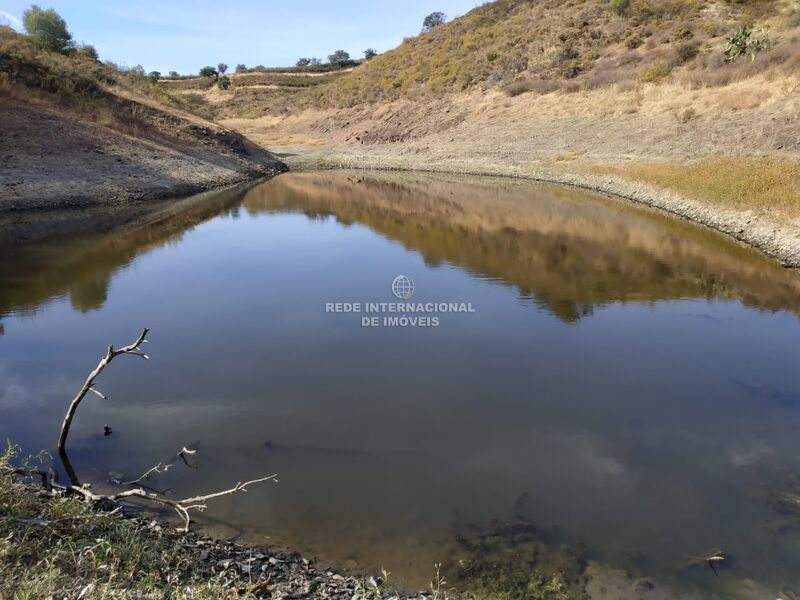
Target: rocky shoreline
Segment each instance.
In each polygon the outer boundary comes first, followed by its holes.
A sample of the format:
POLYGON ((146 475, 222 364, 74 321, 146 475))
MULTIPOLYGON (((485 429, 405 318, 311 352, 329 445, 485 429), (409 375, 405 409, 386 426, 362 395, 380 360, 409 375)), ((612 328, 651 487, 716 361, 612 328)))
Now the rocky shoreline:
MULTIPOLYGON (((189 558, 210 574, 221 576, 225 586, 261 597, 288 600, 298 600, 306 598, 316 598, 336 600, 350 600, 361 597, 370 597, 382 588, 385 582, 379 575, 361 579, 342 573, 334 569, 320 569, 315 563, 295 552, 277 552, 262 546, 246 545, 219 539, 195 532, 179 533, 170 530, 166 535, 178 538, 181 546, 189 558)), ((130 512, 124 516, 137 522, 141 527, 160 532, 168 525, 130 512)), ((390 596, 397 599, 424 600, 430 598, 430 594, 418 593, 404 596, 393 591, 390 596)))

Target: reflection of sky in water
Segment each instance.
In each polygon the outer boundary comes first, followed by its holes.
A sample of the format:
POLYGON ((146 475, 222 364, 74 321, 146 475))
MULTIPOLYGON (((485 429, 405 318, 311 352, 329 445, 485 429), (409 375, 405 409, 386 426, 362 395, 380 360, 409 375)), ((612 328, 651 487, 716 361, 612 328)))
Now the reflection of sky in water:
MULTIPOLYGON (((768 507, 764 485, 779 485, 799 461, 798 319, 791 311, 761 312, 741 303, 781 305, 796 287, 796 276, 721 241, 692 240, 675 253, 681 233, 659 218, 619 212, 617 227, 645 228, 665 244, 617 266, 605 290, 597 273, 592 287, 571 286, 548 261, 546 271, 516 273, 502 263, 517 254, 531 267, 554 247, 524 233, 536 216, 506 210, 519 224, 513 247, 487 229, 455 231, 436 249, 427 234, 391 240, 391 216, 407 225, 414 217, 385 211, 386 221, 346 225, 329 218, 286 213, 294 203, 305 212, 320 212, 313 185, 299 195, 283 177, 251 192, 237 218, 227 215, 197 225, 173 245, 154 244, 109 279, 96 308, 80 310, 82 303, 42 286, 17 293, 56 298, 31 315, 7 315, 0 348, 0 432, 32 451, 53 446, 66 404, 109 341, 128 342, 144 324, 151 328, 150 362, 121 357, 103 374, 100 388, 111 400, 86 399, 71 433, 72 459, 80 474, 99 477, 113 469, 133 476, 191 442, 200 441, 200 473, 174 473, 168 483, 186 492, 278 471, 280 484, 216 503, 209 515, 257 536, 267 534, 341 563, 348 559, 424 581, 461 526, 521 514, 569 542, 586 541, 591 554, 628 568, 664 575, 681 564, 681 557, 721 545, 736 557, 736 576, 797 584, 800 538, 796 530, 777 536, 771 528, 780 516, 768 507), (414 278, 417 301, 467 301, 478 309, 473 315, 443 315, 436 329, 362 329, 357 315, 325 315, 325 301, 392 301, 390 282, 400 272, 414 278), (702 256, 703 274, 727 282, 724 296, 710 301, 694 292, 691 264, 702 256), (570 320, 552 309, 553 303, 570 301, 570 289, 588 315, 570 320), (537 302, 537 288, 549 291, 551 304, 537 302), (643 275, 656 260, 661 279, 643 275), (109 439, 101 435, 105 422, 116 430, 109 439), (495 263, 511 280, 498 279, 495 263), (625 287, 626 303, 614 298, 625 287), (414 246, 426 248, 428 263, 414 246)), ((566 198, 574 223, 598 208, 595 202, 566 198)), ((574 230, 555 234, 566 249, 583 247, 574 230)), ((414 194, 401 187, 393 193, 412 209, 414 194)), ((360 200, 350 196, 345 212, 360 200)))

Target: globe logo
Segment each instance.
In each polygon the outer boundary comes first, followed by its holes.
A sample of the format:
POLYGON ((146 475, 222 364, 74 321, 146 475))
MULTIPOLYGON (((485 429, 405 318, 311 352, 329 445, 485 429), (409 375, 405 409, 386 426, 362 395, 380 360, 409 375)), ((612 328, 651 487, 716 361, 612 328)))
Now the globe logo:
POLYGON ((392 291, 397 298, 403 300, 409 300, 413 295, 415 291, 415 286, 414 282, 410 277, 403 275, 399 275, 392 281, 392 291))

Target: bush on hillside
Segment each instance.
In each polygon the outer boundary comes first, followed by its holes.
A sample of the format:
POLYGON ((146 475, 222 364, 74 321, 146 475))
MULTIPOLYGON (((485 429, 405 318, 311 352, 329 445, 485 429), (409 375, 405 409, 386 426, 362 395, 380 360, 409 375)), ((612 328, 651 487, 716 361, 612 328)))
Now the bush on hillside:
POLYGON ((351 57, 346 51, 342 50, 336 50, 335 52, 328 56, 328 62, 332 65, 336 65, 343 66, 351 61, 351 57))
POLYGON ((446 16, 443 12, 439 11, 435 11, 426 16, 424 20, 422 29, 424 32, 429 31, 435 27, 445 23, 446 21, 446 16))
POLYGON ((96 49, 93 45, 89 44, 83 44, 77 48, 76 53, 77 56, 89 59, 95 61, 99 61, 99 55, 96 49))
POLYGON ((624 16, 628 13, 630 6, 630 0, 610 0, 609 5, 611 11, 620 16, 624 16))
POLYGON ((218 87, 223 90, 227 90, 230 86, 230 80, 226 75, 222 75, 218 80, 217 83, 218 87))
POLYGON ((199 74, 201 77, 216 78, 218 74, 217 70, 211 66, 206 66, 200 69, 199 74))
POLYGON ((753 59, 756 53, 771 47, 772 43, 767 30, 762 28, 759 32, 759 37, 755 38, 752 36, 753 32, 749 26, 742 26, 737 31, 727 38, 727 43, 725 51, 725 60, 729 62, 748 55, 753 59))
POLYGON ((34 4, 23 13, 23 23, 25 30, 32 41, 41 48, 51 51, 67 54, 75 48, 71 33, 67 30, 67 25, 63 18, 52 8, 45 10, 34 4))

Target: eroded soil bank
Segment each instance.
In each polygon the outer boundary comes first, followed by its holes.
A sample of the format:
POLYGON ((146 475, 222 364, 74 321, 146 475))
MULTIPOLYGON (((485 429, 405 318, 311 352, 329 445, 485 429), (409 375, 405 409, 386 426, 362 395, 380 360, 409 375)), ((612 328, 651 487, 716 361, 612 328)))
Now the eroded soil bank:
POLYGON ((184 196, 257 178, 273 176, 286 170, 285 165, 268 151, 260 148, 233 132, 199 119, 173 117, 161 130, 142 130, 135 136, 42 106, 26 106, 0 98, 0 196, 0 213, 27 210, 123 206, 163 198, 184 196))

